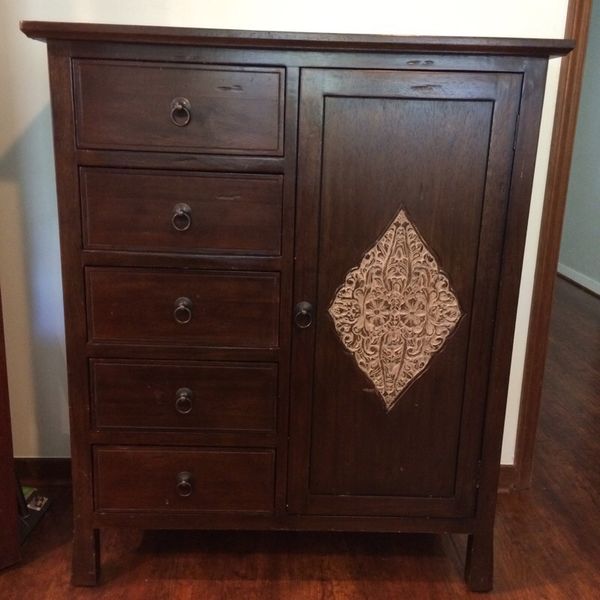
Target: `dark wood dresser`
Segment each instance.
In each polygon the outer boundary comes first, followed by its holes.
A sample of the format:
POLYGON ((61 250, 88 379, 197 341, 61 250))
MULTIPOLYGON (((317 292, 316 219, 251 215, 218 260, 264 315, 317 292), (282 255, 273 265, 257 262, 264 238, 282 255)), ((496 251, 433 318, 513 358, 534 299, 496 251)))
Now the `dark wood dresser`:
POLYGON ((466 579, 473 590, 488 590, 492 584, 494 510, 513 331, 547 60, 572 48, 568 41, 327 35, 25 22, 23 32, 48 42, 68 350, 75 519, 73 582, 88 586, 98 581, 99 531, 104 527, 452 532, 469 534, 466 579))

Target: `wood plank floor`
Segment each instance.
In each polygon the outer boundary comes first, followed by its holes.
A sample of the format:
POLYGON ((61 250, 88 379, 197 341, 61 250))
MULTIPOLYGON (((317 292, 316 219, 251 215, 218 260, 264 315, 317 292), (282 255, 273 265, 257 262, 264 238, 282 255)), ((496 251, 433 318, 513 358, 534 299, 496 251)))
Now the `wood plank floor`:
MULTIPOLYGON (((57 487, 54 506, 25 548, 24 563, 0 574, 0 596, 1 600, 98 598, 115 600, 202 599, 264 600, 324 599, 450 599, 478 595, 467 592, 462 580, 462 559, 448 537, 404 535, 194 532, 107 532, 103 537, 103 585, 94 589, 76 589, 69 586, 70 512, 67 489, 57 487)), ((516 599, 599 599, 600 589, 600 300, 558 279, 533 487, 530 491, 500 497, 496 533, 496 572, 494 597, 516 599)))

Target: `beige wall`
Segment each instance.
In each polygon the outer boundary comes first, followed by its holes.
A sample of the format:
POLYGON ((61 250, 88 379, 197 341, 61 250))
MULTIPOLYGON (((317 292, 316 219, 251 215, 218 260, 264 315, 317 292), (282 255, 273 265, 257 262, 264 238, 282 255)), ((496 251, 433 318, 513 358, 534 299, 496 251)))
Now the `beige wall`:
MULTIPOLYGON (((4 304, 14 443, 16 456, 66 456, 69 452, 64 339, 60 285, 60 273, 45 45, 25 38, 18 30, 19 19, 82 21, 248 29, 432 35, 531 37, 562 37, 568 0, 504 0, 498 3, 479 0, 422 0, 418 2, 333 0, 327 1, 239 0, 0 0, 0 90, 0 279, 4 304)), ((503 454, 503 463, 512 463, 533 272, 558 75, 558 60, 550 65, 523 278, 515 344, 503 454)))

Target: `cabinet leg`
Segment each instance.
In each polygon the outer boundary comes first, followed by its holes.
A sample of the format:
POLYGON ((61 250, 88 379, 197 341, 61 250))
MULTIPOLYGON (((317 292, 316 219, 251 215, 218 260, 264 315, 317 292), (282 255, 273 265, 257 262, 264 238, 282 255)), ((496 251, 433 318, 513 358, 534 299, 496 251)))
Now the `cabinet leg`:
POLYGON ((465 580, 471 590, 475 592, 486 592, 491 590, 493 586, 493 527, 489 527, 468 536, 467 550, 465 568, 465 580))
POLYGON ((72 584, 78 586, 95 586, 98 582, 100 567, 100 533, 98 529, 84 528, 76 528, 74 532, 72 566, 72 584))

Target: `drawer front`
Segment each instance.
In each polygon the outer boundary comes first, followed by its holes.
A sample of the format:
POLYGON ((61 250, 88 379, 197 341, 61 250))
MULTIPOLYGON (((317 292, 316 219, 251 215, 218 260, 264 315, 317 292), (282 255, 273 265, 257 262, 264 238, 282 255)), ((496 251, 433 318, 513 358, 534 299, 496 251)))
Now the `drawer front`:
POLYGON ((280 68, 235 67, 119 61, 75 60, 74 66, 76 125, 78 145, 82 148, 110 148, 117 149, 271 155, 282 155, 283 129, 283 107, 285 71, 280 68))
POLYGON ((173 430, 274 431, 277 393, 277 365, 269 363, 194 363, 183 365, 179 363, 91 360, 92 399, 95 424, 98 429, 119 428, 169 429, 173 430))
POLYGON ((108 268, 86 268, 89 339, 93 342, 147 343, 214 347, 273 348, 278 346, 279 295, 280 291, 279 274, 274 272, 256 273, 245 272, 225 273, 214 271, 168 271, 148 269, 108 268))
POLYGON ((141 511, 164 512, 217 511, 272 513, 274 506, 274 480, 275 452, 270 450, 202 449, 119 446, 115 447, 96 447, 94 451, 95 473, 95 506, 97 511, 141 511))
POLYGON ((84 247, 92 249, 102 249, 246 254, 261 255, 279 255, 281 250, 282 199, 282 177, 271 175, 227 175, 178 172, 174 174, 166 172, 158 173, 128 169, 83 168, 81 172, 84 233, 84 247))

